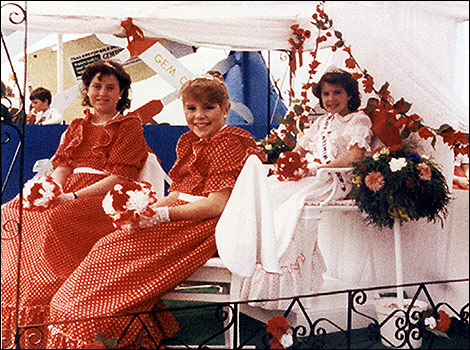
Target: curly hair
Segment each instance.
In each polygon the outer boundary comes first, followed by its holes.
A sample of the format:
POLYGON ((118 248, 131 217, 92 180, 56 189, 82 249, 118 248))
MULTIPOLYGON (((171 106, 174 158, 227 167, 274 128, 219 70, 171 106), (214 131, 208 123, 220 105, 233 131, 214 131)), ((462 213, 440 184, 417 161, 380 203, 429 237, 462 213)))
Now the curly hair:
POLYGON ((225 84, 223 75, 217 71, 209 71, 202 75, 186 81, 180 89, 178 97, 183 98, 189 97, 209 103, 215 103, 223 106, 229 103, 229 94, 225 84))
POLYGON ((101 60, 91 64, 86 68, 81 77, 83 86, 82 93, 82 106, 91 106, 87 93, 92 80, 97 75, 101 76, 114 75, 117 79, 119 83, 120 91, 122 91, 121 97, 117 104, 117 110, 122 112, 130 107, 131 101, 129 98, 129 91, 131 84, 131 80, 130 76, 119 63, 109 60, 101 60))
POLYGON ((347 94, 351 97, 348 102, 348 107, 351 112, 356 111, 359 107, 361 103, 361 100, 358 86, 358 82, 354 79, 350 73, 340 70, 332 72, 328 72, 323 75, 318 83, 314 85, 313 90, 313 94, 319 99, 320 103, 320 107, 324 109, 323 101, 321 97, 322 87, 324 82, 334 85, 340 85, 346 90, 347 94))

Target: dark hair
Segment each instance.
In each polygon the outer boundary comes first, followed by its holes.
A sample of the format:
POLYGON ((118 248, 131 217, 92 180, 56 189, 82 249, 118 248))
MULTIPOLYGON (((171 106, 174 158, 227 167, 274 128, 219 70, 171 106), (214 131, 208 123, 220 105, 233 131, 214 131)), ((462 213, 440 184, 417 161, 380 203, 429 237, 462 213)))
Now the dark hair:
POLYGON ((130 76, 119 63, 110 60, 108 61, 101 60, 91 64, 86 68, 81 77, 83 86, 82 95, 82 106, 91 106, 87 95, 88 89, 94 77, 98 74, 101 76, 114 75, 117 79, 119 83, 120 91, 122 91, 121 97, 117 104, 117 110, 122 112, 130 107, 131 101, 129 98, 129 91, 131 84, 131 80, 130 76))
POLYGON ((323 83, 327 83, 335 85, 340 85, 346 90, 347 94, 351 97, 348 102, 348 107, 351 112, 356 111, 359 107, 361 103, 361 100, 359 92, 358 83, 352 76, 351 74, 345 71, 339 70, 332 72, 328 72, 323 75, 320 80, 313 88, 313 93, 320 101, 320 107, 324 109, 323 102, 321 98, 321 92, 323 83))
POLYGON ((48 105, 50 105, 52 100, 52 96, 51 92, 47 89, 42 87, 38 87, 31 92, 30 96, 30 100, 38 99, 42 101, 43 102, 48 102, 48 105))
POLYGON ((181 88, 178 95, 180 98, 191 97, 195 99, 209 103, 215 103, 224 106, 229 102, 229 94, 225 84, 223 75, 217 71, 208 71, 207 73, 189 80, 184 83, 181 88))

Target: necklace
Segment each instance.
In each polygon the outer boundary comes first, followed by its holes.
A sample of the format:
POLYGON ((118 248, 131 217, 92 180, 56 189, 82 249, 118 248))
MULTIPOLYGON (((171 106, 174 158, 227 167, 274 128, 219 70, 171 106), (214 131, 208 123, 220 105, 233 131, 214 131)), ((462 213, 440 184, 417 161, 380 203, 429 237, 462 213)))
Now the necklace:
POLYGON ((106 124, 111 120, 115 119, 120 113, 119 110, 112 118, 104 122, 97 123, 92 121, 91 120, 91 124, 92 124, 96 126, 101 126, 106 124))

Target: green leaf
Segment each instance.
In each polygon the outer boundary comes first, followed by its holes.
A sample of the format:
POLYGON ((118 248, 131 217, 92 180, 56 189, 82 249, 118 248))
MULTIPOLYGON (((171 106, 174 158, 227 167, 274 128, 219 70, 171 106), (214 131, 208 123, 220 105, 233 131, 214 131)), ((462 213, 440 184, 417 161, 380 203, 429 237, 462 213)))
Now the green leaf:
POLYGON ((400 105, 402 110, 401 114, 405 115, 410 109, 412 105, 413 104, 406 102, 402 97, 400 100, 395 103, 393 107, 397 110, 400 105))
POLYGON ((389 83, 387 82, 385 82, 383 86, 380 88, 379 93, 380 94, 384 93, 388 88, 389 87, 389 83))
POLYGON ((113 337, 114 338, 109 339, 100 333, 97 333, 95 340, 95 342, 100 343, 104 345, 106 349, 118 349, 118 347, 117 338, 113 337))
POLYGON ((453 129, 450 125, 446 124, 442 124, 444 125, 441 125, 437 131, 438 134, 441 134, 453 129))
POLYGON ((300 105, 297 104, 293 106, 293 109, 297 116, 298 115, 299 115, 303 113, 304 112, 304 108, 300 105))
POLYGON ((276 120, 277 118, 278 122, 282 124, 284 120, 284 118, 280 115, 276 115, 276 120))
POLYGON ((340 40, 336 42, 335 45, 338 49, 339 48, 343 46, 344 45, 344 41, 340 40))
POLYGON ((406 127, 404 128, 403 129, 400 136, 402 138, 400 139, 405 139, 409 137, 410 133, 410 130, 406 127))
POLYGON ((369 113, 375 110, 377 108, 371 104, 374 102, 378 103, 380 101, 376 98, 373 97, 368 99, 366 108, 366 112, 369 113))
POLYGON ((444 332, 441 331, 437 329, 433 329, 429 331, 437 336, 443 337, 449 339, 450 339, 448 335, 444 332))

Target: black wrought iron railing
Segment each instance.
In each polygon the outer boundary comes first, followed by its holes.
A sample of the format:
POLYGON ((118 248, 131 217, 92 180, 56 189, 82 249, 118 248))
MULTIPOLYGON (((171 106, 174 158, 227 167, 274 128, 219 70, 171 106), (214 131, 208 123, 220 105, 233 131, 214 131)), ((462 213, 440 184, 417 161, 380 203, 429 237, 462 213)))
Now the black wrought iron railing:
MULTIPOLYGON (((289 319, 295 314, 296 323, 289 324, 292 342, 288 343, 291 349, 340 349, 389 347, 406 349, 421 348, 456 348, 452 338, 461 338, 468 347, 469 315, 469 302, 459 306, 433 300, 428 286, 435 285, 457 286, 468 290, 469 279, 450 280, 392 285, 324 292, 290 298, 269 299, 233 302, 202 303, 186 305, 172 305, 169 309, 127 314, 106 316, 112 318, 127 318, 127 325, 120 335, 114 339, 105 339, 104 343, 113 344, 117 348, 135 322, 140 324, 146 333, 152 348, 227 348, 231 349, 270 348, 271 334, 267 333, 265 322, 256 321, 240 313, 244 306, 258 302, 278 300, 289 300, 289 306, 284 310, 278 310, 279 315, 289 319), (347 308, 343 310, 344 322, 339 322, 317 314, 309 310, 305 305, 306 301, 327 296, 335 296, 347 299, 347 308), (170 310, 180 322, 181 330, 173 338, 161 340, 152 338, 152 325, 146 322, 147 316, 170 310), (398 287, 415 289, 414 295, 406 299, 405 307, 391 306, 389 312, 380 318, 375 310, 376 302, 381 290, 387 292, 398 287), (446 312, 452 322, 444 337, 431 333, 426 322, 426 315, 438 317, 440 311, 446 312), (194 318, 196 323, 204 324, 202 331, 195 329, 193 324, 184 321, 183 317, 194 318), (357 329, 358 322, 367 325, 357 329), (417 303, 425 304, 426 308, 418 307, 417 303)), ((52 323, 22 326, 8 333, 2 332, 2 348, 21 348, 21 344, 37 344, 43 341, 43 327, 65 323, 87 322, 96 319, 78 319, 52 323)))

